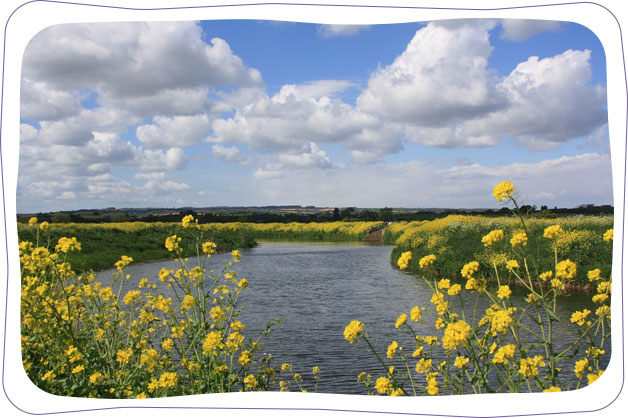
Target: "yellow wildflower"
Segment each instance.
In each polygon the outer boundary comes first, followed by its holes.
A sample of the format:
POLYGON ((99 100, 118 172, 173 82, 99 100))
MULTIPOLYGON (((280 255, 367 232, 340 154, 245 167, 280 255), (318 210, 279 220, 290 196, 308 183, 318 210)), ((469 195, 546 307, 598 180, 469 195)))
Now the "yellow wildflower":
POLYGON ((576 276, 577 268, 575 263, 568 259, 560 262, 556 266, 556 277, 562 279, 572 279, 576 276))
POLYGON ((572 323, 576 323, 580 326, 582 326, 585 324, 585 320, 590 313, 591 315, 591 311, 587 309, 583 309, 582 311, 577 311, 573 313, 571 317, 571 321, 572 323))
POLYGON ((431 369, 432 365, 432 359, 428 359, 422 358, 417 363, 416 367, 416 371, 419 373, 426 373, 431 369))
POLYGON ((602 372, 601 370, 596 373, 592 373, 587 375, 588 385, 590 385, 593 383, 602 375, 603 371, 602 372))
POLYGON ((403 270, 407 268, 412 257, 412 255, 411 251, 406 251, 408 252, 403 252, 397 261, 397 264, 400 269, 403 270))
POLYGON ((613 240, 613 229, 610 229, 606 231, 603 236, 604 241, 609 242, 613 240))
POLYGON ((450 286, 450 280, 448 279, 441 279, 438 283, 437 285, 438 289, 448 289, 450 286))
POLYGON ((358 338, 364 327, 364 324, 356 320, 352 320, 347 326, 344 331, 344 338, 351 343, 355 342, 360 340, 358 338))
POLYGON ((221 346, 222 338, 220 332, 216 331, 211 331, 206 337, 203 343, 203 354, 206 354, 221 346))
POLYGON ((495 354, 493 360, 493 364, 509 364, 509 359, 513 358, 515 354, 515 345, 509 344, 499 348, 495 354))
POLYGON ((547 365, 544 361, 542 356, 536 356, 532 358, 527 358, 521 359, 519 373, 523 375, 523 376, 527 378, 531 378, 537 376, 539 372, 539 367, 544 367, 547 365))
POLYGON ((547 389, 543 390, 544 393, 555 392, 560 392, 562 391, 560 387, 552 386, 547 389))
POLYGON ((29 227, 30 226, 32 226, 36 225, 38 221, 36 217, 31 217, 28 222, 29 227))
POLYGON ((454 362, 454 366, 455 366, 458 368, 462 368, 470 361, 469 358, 462 356, 457 356, 454 362))
POLYGON ((377 392, 381 394, 385 394, 392 393, 393 389, 392 385, 389 379, 385 377, 380 377, 376 380, 375 387, 377 391, 377 392))
POLYGON ((248 376, 243 379, 243 382, 247 388, 255 388, 257 385, 257 381, 254 375, 250 374, 248 376))
POLYGON ((403 313, 398 317, 398 318, 396 321, 395 328, 399 328, 406 323, 408 316, 407 314, 403 313))
POLYGON ((490 232, 482 238, 481 242, 483 243, 485 247, 488 247, 499 241, 503 239, 504 235, 504 231, 500 229, 498 230, 494 230, 490 232))
POLYGON ((203 253, 210 255, 215 254, 217 246, 214 242, 204 242, 202 245, 202 249, 203 253))
POLYGON ((419 320, 422 316, 420 308, 417 306, 416 306, 412 308, 410 312, 410 317, 412 321, 419 321, 419 320))
POLYGON ((454 323, 450 323, 446 328, 443 335, 442 340, 442 344, 444 349, 449 350, 455 350, 459 345, 466 346, 467 344, 467 339, 469 336, 471 329, 471 327, 464 321, 461 320, 454 323))
POLYGON ((398 350, 401 350, 397 341, 392 341, 392 343, 388 346, 387 353, 387 357, 393 359, 398 350))
POLYGON ((584 358, 584 359, 576 361, 574 369, 574 373, 575 373, 577 378, 580 379, 583 377, 584 373, 588 368, 589 364, 589 362, 588 358, 584 358))
POLYGON ((479 270, 479 263, 475 261, 473 261, 464 265, 461 271, 461 273, 462 277, 467 278, 472 278, 475 273, 479 270))
POLYGON ((430 255, 424 256, 419 262, 419 264, 420 268, 424 268, 430 265, 434 264, 434 263, 436 260, 436 256, 432 254, 430 255))
POLYGON ((509 299, 512 293, 508 285, 503 285, 498 288, 497 296, 501 299, 509 299))
POLYGON ((546 238, 551 239, 558 237, 558 235, 564 232, 561 226, 559 225, 553 225, 546 228, 545 228, 543 236, 546 238))
POLYGON ((460 284, 454 284, 448 289, 447 294, 451 296, 454 296, 459 294, 462 288, 460 284))
POLYGON ((493 193, 494 196, 498 202, 502 202, 504 200, 508 198, 513 198, 514 194, 515 187, 511 183, 510 181, 505 181, 500 183, 494 188, 493 193))
POLYGON ((524 232, 520 232, 514 234, 510 241, 511 245, 513 248, 517 246, 518 245, 526 246, 527 244, 528 238, 526 233, 524 232))

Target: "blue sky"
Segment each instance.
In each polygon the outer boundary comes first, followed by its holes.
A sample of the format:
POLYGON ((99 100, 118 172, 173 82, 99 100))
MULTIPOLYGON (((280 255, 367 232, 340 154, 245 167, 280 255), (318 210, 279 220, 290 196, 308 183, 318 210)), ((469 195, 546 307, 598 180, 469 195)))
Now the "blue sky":
POLYGON ((49 27, 35 36, 25 50, 22 70, 20 163, 18 177, 18 213, 84 208, 267 205, 293 204, 346 207, 499 207, 490 194, 494 185, 509 179, 520 189, 523 203, 564 207, 586 203, 613 204, 607 120, 605 55, 596 35, 583 26, 567 22, 477 19, 362 26, 320 25, 289 22, 229 20, 223 21, 68 24, 49 27))

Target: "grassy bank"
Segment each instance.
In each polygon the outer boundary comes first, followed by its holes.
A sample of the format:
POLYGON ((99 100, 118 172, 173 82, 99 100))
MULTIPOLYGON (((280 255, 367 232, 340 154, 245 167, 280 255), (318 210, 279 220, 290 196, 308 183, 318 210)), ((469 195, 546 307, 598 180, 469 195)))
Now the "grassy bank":
MULTIPOLYGON (((82 272, 92 269, 96 271, 111 268, 122 255, 132 257, 135 262, 144 262, 160 260, 170 258, 171 255, 164 245, 165 237, 175 235, 185 237, 191 233, 183 228, 180 223, 158 223, 125 222, 105 224, 51 224, 43 230, 36 226, 29 226, 25 224, 18 224, 18 235, 20 241, 28 241, 49 247, 54 247, 60 237, 76 237, 81 244, 81 252, 67 254, 67 260, 76 271, 82 272)), ((218 252, 230 251, 234 249, 250 248, 256 245, 251 230, 246 228, 228 229, 206 227, 202 229, 204 237, 208 240, 216 243, 218 252)), ((184 255, 192 255, 196 253, 196 245, 195 240, 185 240, 182 248, 184 255)))
MULTIPOLYGON (((511 239, 515 234, 523 232, 520 221, 515 216, 494 218, 475 216, 452 215, 442 219, 404 223, 396 223, 388 227, 384 236, 384 242, 397 245, 391 256, 395 264, 401 253, 411 251, 415 261, 426 255, 435 254, 438 260, 435 266, 439 275, 454 278, 460 277, 460 272, 463 265, 474 260, 480 263, 481 272, 491 278, 494 274, 493 261, 498 260, 505 269, 506 256, 512 249, 511 239), (482 238, 493 230, 502 230, 505 238, 488 248, 482 243, 482 238)), ((552 268, 556 262, 553 248, 554 242, 543 237, 544 230, 551 225, 560 225, 564 232, 556 237, 557 259, 569 259, 579 265, 574 283, 582 285, 588 283, 587 272, 598 267, 607 278, 611 274, 612 247, 604 243, 603 236, 605 232, 613 227, 613 217, 576 216, 554 219, 526 219, 527 230, 527 245, 518 247, 535 260, 528 265, 532 273, 539 274, 552 268)), ((418 264, 412 262, 407 269, 416 273, 420 270, 418 264)))

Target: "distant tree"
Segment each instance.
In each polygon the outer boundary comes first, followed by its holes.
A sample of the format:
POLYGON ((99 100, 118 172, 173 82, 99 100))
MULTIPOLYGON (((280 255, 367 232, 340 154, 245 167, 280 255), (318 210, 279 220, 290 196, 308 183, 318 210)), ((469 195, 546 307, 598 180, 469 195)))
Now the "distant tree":
POLYGON ((340 212, 338 208, 334 208, 333 213, 333 220, 336 221, 340 219, 340 212))
POLYGON ((344 219, 347 218, 351 218, 353 215, 355 211, 355 208, 353 207, 348 207, 340 211, 340 218, 344 219))
POLYGON ((54 223, 69 223, 71 220, 70 214, 58 212, 52 215, 51 221, 54 223))
POLYGON ((546 211, 548 210, 548 206, 546 205, 542 205, 541 207, 541 211, 546 211))
POLYGON ((385 208, 380 209, 380 213, 381 219, 382 221, 389 222, 393 220, 393 212, 392 208, 385 207, 385 208))

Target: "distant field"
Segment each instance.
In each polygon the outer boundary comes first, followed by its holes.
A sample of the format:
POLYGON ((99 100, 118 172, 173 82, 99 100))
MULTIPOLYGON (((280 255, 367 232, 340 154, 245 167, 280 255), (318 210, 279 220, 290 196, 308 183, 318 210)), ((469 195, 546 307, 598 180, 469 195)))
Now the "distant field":
MULTIPOLYGON (((445 218, 429 221, 403 222, 395 223, 387 228, 384 235, 384 242, 397 245, 392 254, 392 259, 396 260, 402 252, 411 251, 415 261, 428 254, 436 255, 438 268, 441 276, 459 277, 461 266, 471 261, 478 261, 482 266, 484 274, 492 276, 492 260, 504 258, 511 248, 510 240, 514 233, 521 232, 521 224, 516 217, 505 217, 493 218, 477 216, 452 215, 445 218), (506 239, 488 249, 482 243, 482 237, 491 231, 502 229, 506 239)), ((613 216, 575 216, 554 219, 530 219, 526 221, 528 229, 528 244, 521 250, 532 252, 536 263, 529 266, 532 272, 551 270, 555 262, 550 240, 543 238, 544 229, 551 225, 560 225, 565 232, 556 239, 559 260, 569 258, 579 266, 575 282, 582 285, 587 283, 587 272, 598 267, 607 278, 611 274, 612 247, 603 243, 603 234, 609 229, 613 228, 613 216)), ((411 271, 418 271, 419 267, 416 262, 408 266, 411 271)))

